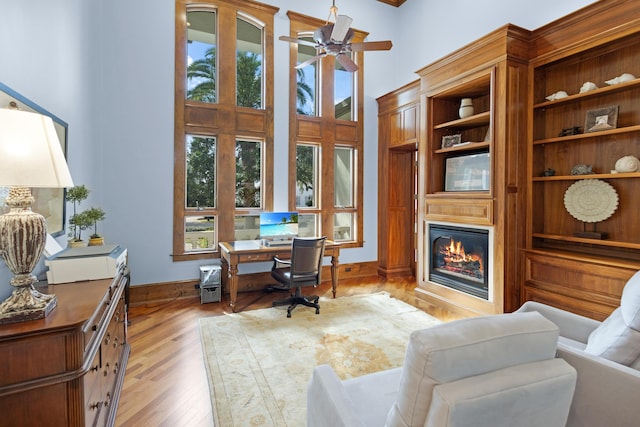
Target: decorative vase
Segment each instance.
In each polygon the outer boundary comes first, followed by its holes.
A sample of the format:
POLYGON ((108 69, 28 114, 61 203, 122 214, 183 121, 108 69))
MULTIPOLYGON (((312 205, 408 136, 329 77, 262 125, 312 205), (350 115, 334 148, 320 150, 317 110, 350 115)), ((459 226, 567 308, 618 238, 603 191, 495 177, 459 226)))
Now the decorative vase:
POLYGON ((460 105, 459 112, 459 116, 460 118, 464 118, 472 116, 474 113, 474 108, 472 104, 472 99, 470 98, 463 98, 460 105))

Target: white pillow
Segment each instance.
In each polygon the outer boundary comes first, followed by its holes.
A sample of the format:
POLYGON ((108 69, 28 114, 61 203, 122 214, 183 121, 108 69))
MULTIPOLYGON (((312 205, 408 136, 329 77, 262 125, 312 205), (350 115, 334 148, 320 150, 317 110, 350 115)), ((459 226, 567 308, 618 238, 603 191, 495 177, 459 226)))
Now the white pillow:
POLYGON ((625 285, 621 299, 621 306, 617 309, 599 326, 589 336, 585 352, 611 360, 624 365, 630 366, 640 358, 640 271, 634 274, 625 285))
POLYGON ((590 334, 587 345, 584 351, 590 354, 608 359, 615 362, 628 366, 640 357, 640 332, 637 331, 627 326, 623 318, 621 309, 618 308, 590 334))
POLYGON ((640 330, 640 271, 633 275, 625 285, 621 299, 621 304, 622 316, 625 322, 625 324, 639 332, 640 330))

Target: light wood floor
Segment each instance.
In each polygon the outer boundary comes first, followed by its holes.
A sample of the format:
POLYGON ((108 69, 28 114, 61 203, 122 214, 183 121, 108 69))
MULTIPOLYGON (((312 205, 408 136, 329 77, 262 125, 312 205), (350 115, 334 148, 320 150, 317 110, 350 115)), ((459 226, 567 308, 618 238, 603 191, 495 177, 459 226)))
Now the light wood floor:
MULTIPOLYGON (((227 310, 225 303, 201 304, 198 298, 189 298, 160 303, 142 305, 130 308, 129 317, 131 324, 128 330, 131 353, 126 370, 125 381, 119 404, 116 421, 116 426, 147 426, 196 427, 213 425, 208 385, 199 334, 198 319, 202 317, 221 315, 227 310)), ((338 296, 373 293, 384 291, 445 321, 455 319, 456 315, 425 303, 414 296, 415 280, 407 279, 384 280, 377 276, 363 279, 341 280, 338 289, 338 296)), ((278 298, 277 294, 249 292, 238 295, 238 310, 249 310, 270 307, 271 301, 278 298)), ((315 289, 315 295, 331 297, 331 286, 327 283, 315 289)), ((295 309, 290 321, 295 322, 295 309)), ((308 308, 300 307, 296 310, 303 310, 308 308)))

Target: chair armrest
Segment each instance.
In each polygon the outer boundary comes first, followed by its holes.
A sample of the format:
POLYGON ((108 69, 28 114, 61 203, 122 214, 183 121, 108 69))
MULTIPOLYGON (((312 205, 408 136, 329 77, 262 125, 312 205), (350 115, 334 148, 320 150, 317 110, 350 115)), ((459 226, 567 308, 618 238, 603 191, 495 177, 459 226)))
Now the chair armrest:
POLYGON ((640 415, 640 405, 638 405, 637 394, 640 389, 640 371, 584 352, 569 346, 558 344, 558 356, 565 360, 577 370, 578 378, 573 401, 570 412, 568 427, 600 426, 626 426, 637 425, 640 415))
POLYGON ((329 365, 321 365, 314 368, 307 392, 307 427, 322 427, 326 426, 345 427, 349 427, 364 426, 359 420, 355 419, 355 409, 352 401, 342 383, 333 370, 329 365))
POLYGON ((276 256, 273 257, 274 262, 276 262, 280 264, 289 265, 291 264, 291 260, 287 259, 281 259, 276 256))
POLYGON ((560 336, 568 338, 586 344, 590 333, 601 324, 601 322, 544 304, 532 301, 527 301, 516 311, 521 312, 537 311, 550 321, 557 325, 560 331, 560 336))
POLYGON ((291 264, 291 260, 287 259, 281 259, 276 256, 273 256, 274 265, 273 265, 272 269, 278 268, 276 267, 279 265, 286 265, 290 266, 291 264))

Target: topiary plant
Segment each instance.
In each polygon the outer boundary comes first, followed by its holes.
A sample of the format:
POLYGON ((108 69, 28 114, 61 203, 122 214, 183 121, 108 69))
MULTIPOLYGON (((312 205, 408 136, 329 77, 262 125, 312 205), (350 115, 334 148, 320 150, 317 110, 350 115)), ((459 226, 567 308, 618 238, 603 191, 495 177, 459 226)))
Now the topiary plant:
POLYGON ((85 212, 91 220, 93 227, 93 234, 89 237, 93 239, 102 237, 98 234, 97 227, 97 223, 105 219, 106 215, 104 211, 100 208, 93 207, 85 212))
POLYGON ((81 234, 82 231, 92 224, 90 220, 83 212, 78 213, 78 207, 83 200, 87 199, 90 192, 84 185, 80 185, 68 189, 66 193, 66 200, 72 203, 73 207, 73 213, 69 221, 69 231, 68 235, 71 241, 78 242, 82 241, 81 234))

